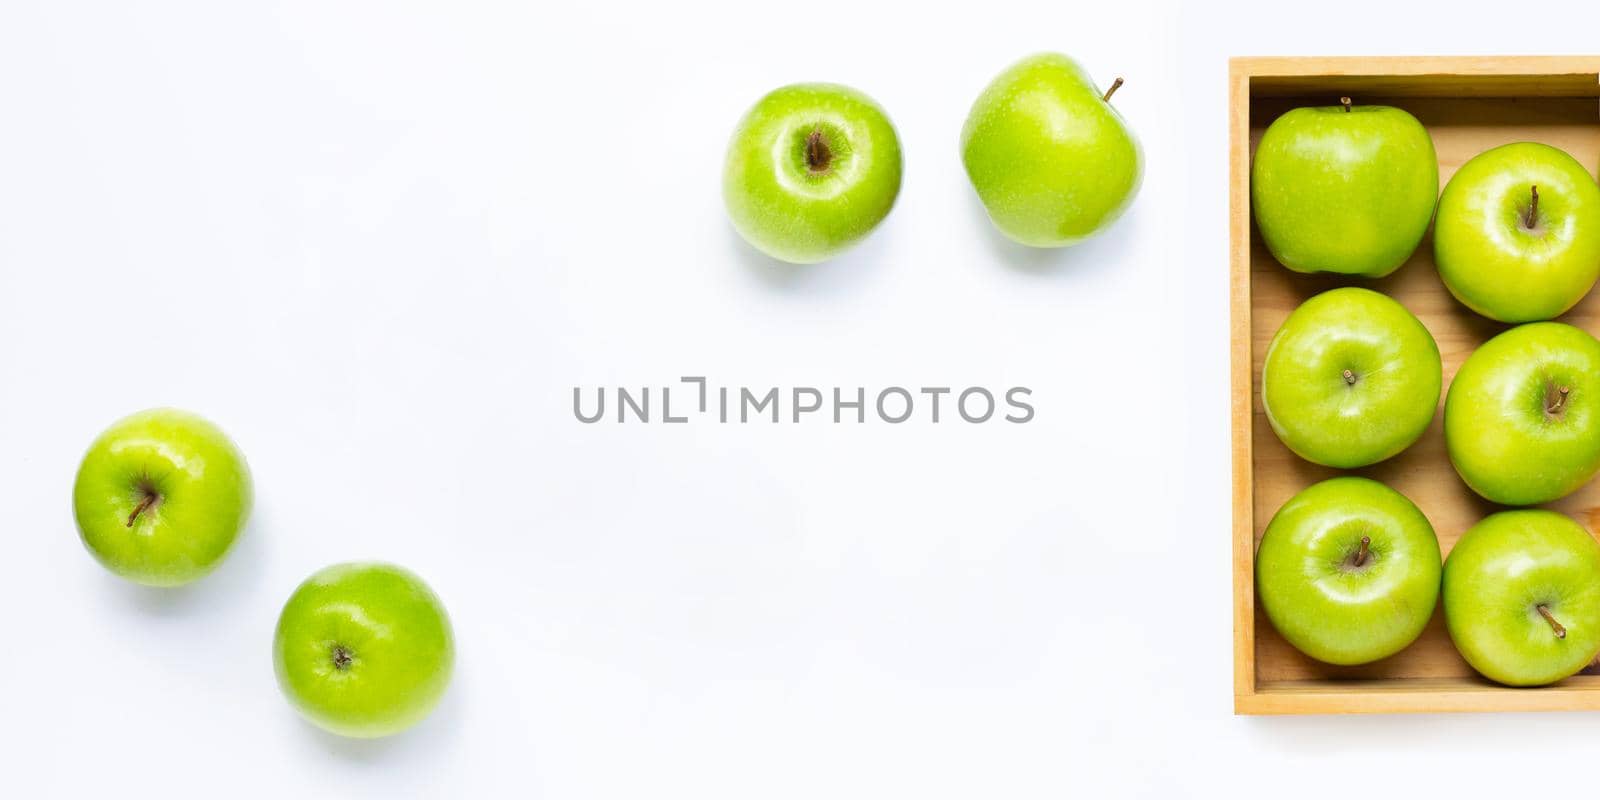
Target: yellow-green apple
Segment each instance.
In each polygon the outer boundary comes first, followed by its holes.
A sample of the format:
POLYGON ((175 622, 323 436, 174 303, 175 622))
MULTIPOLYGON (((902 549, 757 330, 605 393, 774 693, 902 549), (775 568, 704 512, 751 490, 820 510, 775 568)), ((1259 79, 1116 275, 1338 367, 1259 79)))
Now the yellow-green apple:
POLYGON ((1567 153, 1544 144, 1527 142, 1504 145, 1481 153, 1462 166, 1449 181, 1440 200, 1434 238, 1435 259, 1439 275, 1452 294, 1473 311, 1502 322, 1525 322, 1551 319, 1569 309, 1587 294, 1600 276, 1600 188, 1585 167, 1567 153))
POLYGON ((1251 193, 1254 218, 1268 249, 1281 264, 1295 272, 1327 272, 1381 278, 1399 267, 1414 253, 1427 229, 1439 191, 1438 165, 1431 137, 1419 121, 1402 109, 1378 105, 1352 105, 1347 97, 1337 106, 1295 108, 1273 120, 1261 137, 1252 162, 1251 193))
POLYGON ((169 587, 185 584, 206 575, 220 564, 245 526, 253 501, 252 479, 243 454, 220 428, 193 413, 164 408, 141 411, 117 421, 92 442, 80 465, 73 488, 73 512, 81 540, 93 556, 109 571, 140 584, 169 587))
POLYGON ((815 263, 837 255, 867 236, 892 210, 901 184, 902 156, 896 131, 882 108, 871 98, 855 89, 834 84, 808 83, 782 87, 761 98, 738 123, 727 150, 723 182, 724 202, 736 230, 753 246, 772 257, 792 263, 815 263))
POLYGON ((1431 617, 1440 587, 1441 555, 1435 532, 1422 512, 1401 493, 1370 479, 1348 476, 1321 481, 1296 494, 1275 514, 1264 533, 1257 552, 1256 583, 1264 611, 1285 640, 1309 656, 1331 664, 1350 665, 1371 662, 1396 653, 1416 639, 1431 617))
POLYGON ((1263 406, 1273 430, 1293 452, 1314 463, 1341 468, 1355 468, 1382 461, 1404 450, 1422 435, 1437 409, 1442 383, 1441 356, 1433 337, 1417 318, 1391 297, 1361 287, 1343 287, 1318 294, 1304 302, 1284 322, 1269 345, 1263 369, 1263 406))
POLYGON ((1445 400, 1444 427, 1448 454, 1459 475, 1474 491, 1492 502, 1513 506, 1536 505, 1558 499, 1578 489, 1600 471, 1600 341, 1580 329, 1562 323, 1540 322, 1515 327, 1495 336, 1471 354, 1456 373, 1445 400))
POLYGON ((273 647, 274 667, 280 688, 303 717, 328 731, 348 737, 371 738, 399 733, 427 717, 447 688, 454 665, 453 630, 441 600, 418 576, 396 565, 371 562, 353 562, 326 567, 305 580, 290 597, 279 616, 273 647))
POLYGON ((1004 70, 982 91, 971 108, 961 133, 960 150, 967 175, 994 225, 1008 238, 1032 247, 1061 247, 1074 244, 1106 228, 1128 208, 1141 185, 1144 159, 1137 138, 1109 99, 1122 83, 1120 77, 1103 93, 1084 69, 1069 57, 1055 53, 1041 53, 1023 59, 1004 70))
POLYGON ((1459 652, 1475 670, 1494 681, 1513 686, 1547 685, 1577 673, 1600 655, 1600 546, 1585 529, 1564 515, 1544 510, 1513 510, 1490 515, 1467 531, 1451 550, 1443 571, 1443 601, 1448 631, 1459 652))

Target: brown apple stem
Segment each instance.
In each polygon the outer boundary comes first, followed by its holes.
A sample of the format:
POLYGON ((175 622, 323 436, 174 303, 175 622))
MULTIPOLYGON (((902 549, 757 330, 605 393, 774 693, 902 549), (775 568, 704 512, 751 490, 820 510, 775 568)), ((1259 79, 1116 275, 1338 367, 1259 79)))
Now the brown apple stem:
POLYGON ((1548 415, 1557 415, 1562 411, 1569 396, 1570 392, 1570 387, 1562 386, 1551 391, 1547 392, 1545 410, 1548 415))
POLYGON ((1536 607, 1538 611, 1550 625, 1556 637, 1565 639, 1566 634, 1566 630, 1553 616, 1545 605, 1541 604, 1536 607))
POLYGON ((1357 567, 1361 567, 1365 562, 1369 553, 1370 540, 1370 536, 1363 536, 1360 541, 1360 545, 1353 559, 1353 566, 1357 567))
POLYGON ((130 528, 133 527, 139 515, 155 503, 157 499, 157 495, 148 491, 142 500, 127 518, 126 527, 130 528))
POLYGON ((1347 96, 1340 96, 1339 101, 1345 112, 1348 113, 1352 111, 1352 99, 1347 96))
POLYGON ((1121 77, 1117 77, 1105 92, 1102 98, 1104 102, 1109 102, 1112 96, 1124 83, 1124 79, 1121 77))
POLYGON ((831 150, 824 140, 823 133, 820 127, 814 129, 807 137, 805 148, 807 164, 811 172, 818 173, 826 171, 830 165, 832 156, 831 150))
POLYGON ((1345 369, 1342 373, 1342 376, 1347 385, 1353 385, 1357 382, 1357 377, 1353 371, 1349 369, 1345 369))
POLYGON ((1530 206, 1524 219, 1525 227, 1531 230, 1536 227, 1539 196, 1536 184, 1531 189, 1531 199, 1530 206))
POLYGON ((347 669, 353 661, 353 656, 349 649, 344 646, 336 643, 332 648, 331 654, 332 662, 335 668, 341 670, 347 669))

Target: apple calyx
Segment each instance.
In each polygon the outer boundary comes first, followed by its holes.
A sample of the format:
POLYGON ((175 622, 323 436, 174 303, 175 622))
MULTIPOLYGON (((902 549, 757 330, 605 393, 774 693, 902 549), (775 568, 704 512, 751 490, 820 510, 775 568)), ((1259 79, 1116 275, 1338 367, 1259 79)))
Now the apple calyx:
POLYGON ((330 655, 332 664, 336 670, 342 671, 348 669, 354 660, 353 654, 351 650, 341 644, 334 644, 331 648, 330 655))
POLYGON ((1556 638, 1560 639, 1564 639, 1566 635, 1566 630, 1553 616, 1546 605, 1540 604, 1535 607, 1538 612, 1550 625, 1556 638))
POLYGON ((160 496, 151 488, 147 486, 142 489, 144 496, 140 502, 129 515, 126 521, 126 528, 132 528, 140 515, 152 506, 158 501, 160 496))
POLYGON ((1526 228, 1531 231, 1536 229, 1538 220, 1537 215, 1539 197, 1536 184, 1531 187, 1531 199, 1530 204, 1523 221, 1526 228))
POLYGON ((1567 386, 1556 386, 1552 385, 1547 390, 1545 398, 1545 413, 1550 416, 1561 416, 1565 408, 1571 389, 1567 386))
POLYGON ((1124 79, 1120 76, 1115 78, 1111 85, 1104 93, 1102 97, 1102 102, 1109 102, 1112 96, 1124 83, 1124 79))
POLYGON ((1358 376, 1349 368, 1343 370, 1342 377, 1346 384, 1352 386, 1357 382, 1358 376))
POLYGON ((1340 96, 1339 101, 1343 109, 1346 113, 1350 113, 1352 110, 1352 99, 1348 96, 1340 96))
POLYGON ((825 141, 821 126, 813 129, 807 137, 805 145, 805 155, 808 168, 812 174, 817 174, 828 172, 833 156, 832 152, 825 141))

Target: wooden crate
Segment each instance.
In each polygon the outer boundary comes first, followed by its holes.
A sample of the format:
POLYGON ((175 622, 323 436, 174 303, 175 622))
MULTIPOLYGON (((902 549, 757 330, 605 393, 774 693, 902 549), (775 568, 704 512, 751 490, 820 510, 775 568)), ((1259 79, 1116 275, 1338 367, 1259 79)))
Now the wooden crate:
MULTIPOLYGON (((1245 714, 1277 714, 1600 709, 1600 674, 1576 676, 1551 687, 1518 690, 1499 686, 1477 676, 1455 650, 1443 626, 1442 604, 1420 639, 1396 656, 1358 667, 1335 667, 1306 658, 1279 636, 1254 601, 1255 546, 1275 511, 1299 489, 1339 472, 1299 460, 1275 437, 1263 413, 1258 380, 1269 341, 1287 315, 1310 295, 1341 285, 1366 285, 1391 295, 1417 315, 1439 343, 1446 386, 1463 360, 1483 341, 1507 327, 1477 316, 1455 301, 1442 284, 1433 265, 1431 232, 1408 263, 1391 276, 1377 281, 1292 273, 1273 260, 1252 224, 1249 194, 1250 158, 1264 128, 1282 112, 1300 105, 1331 105, 1343 94, 1362 104, 1383 103, 1407 109, 1431 131, 1439 159, 1441 183, 1472 156, 1499 144, 1531 140, 1562 148, 1594 171, 1600 161, 1600 57, 1312 58, 1244 58, 1231 61, 1230 87, 1231 281, 1231 408, 1233 437, 1235 712, 1245 714)), ((1467 528, 1495 509, 1460 482, 1447 457, 1442 435, 1442 407, 1423 437, 1399 457, 1355 472, 1389 484, 1415 502, 1433 523, 1445 553, 1467 528)), ((1595 530, 1600 527, 1599 480, 1551 506, 1595 530)), ((1600 294, 1597 290, 1561 319, 1593 333, 1600 333, 1600 294)))

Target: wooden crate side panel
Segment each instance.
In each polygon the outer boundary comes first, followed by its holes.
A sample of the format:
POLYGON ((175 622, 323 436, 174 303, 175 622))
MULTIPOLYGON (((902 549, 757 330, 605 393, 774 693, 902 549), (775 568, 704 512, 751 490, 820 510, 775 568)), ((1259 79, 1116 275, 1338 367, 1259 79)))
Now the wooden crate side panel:
POLYGON ((1253 97, 1315 94, 1336 83, 1343 91, 1413 97, 1595 97, 1600 96, 1600 58, 1589 56, 1539 56, 1399 57, 1260 58, 1236 59, 1233 65, 1251 75, 1253 97))
POLYGON ((1323 714, 1568 711, 1577 710, 1600 710, 1600 677, 1576 677, 1555 686, 1530 689, 1515 689, 1499 686, 1477 678, 1382 680, 1343 683, 1332 681, 1292 682, 1263 684, 1256 693, 1240 699, 1241 712, 1253 714, 1323 714))
POLYGON ((1230 266, 1231 416, 1233 531, 1232 562, 1233 579, 1234 679, 1236 696, 1253 694, 1256 681, 1254 626, 1253 554, 1254 550, 1252 424, 1252 362, 1250 260, 1249 165, 1250 76, 1236 69, 1230 72, 1230 266))

